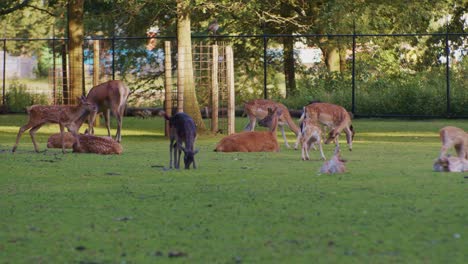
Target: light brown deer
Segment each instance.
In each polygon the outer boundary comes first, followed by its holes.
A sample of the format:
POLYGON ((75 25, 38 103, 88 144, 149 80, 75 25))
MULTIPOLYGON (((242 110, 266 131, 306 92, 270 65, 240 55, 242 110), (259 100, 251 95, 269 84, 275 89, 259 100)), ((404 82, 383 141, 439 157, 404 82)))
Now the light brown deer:
POLYGON ((96 111, 95 105, 87 101, 83 95, 79 100, 79 104, 74 106, 70 105, 58 105, 50 106, 34 105, 28 108, 27 111, 29 118, 28 123, 20 128, 17 136, 15 145, 13 147, 12 152, 15 152, 19 143, 20 138, 24 132, 30 129, 30 133, 35 151, 39 152, 35 139, 35 134, 45 123, 55 123, 59 124, 61 137, 62 137, 62 152, 65 153, 64 134, 64 128, 67 128, 72 134, 76 136, 80 127, 84 121, 91 112, 96 111))
MULTIPOLYGON (((348 145, 350 152, 352 149, 352 143, 354 136, 355 132, 352 125, 351 121, 351 117, 349 113, 342 107, 334 104, 318 102, 315 102, 305 106, 305 110, 300 119, 300 123, 304 119, 306 115, 313 120, 318 122, 330 128, 331 129, 326 140, 325 139, 325 144, 329 144, 330 142, 335 141, 336 148, 339 148, 339 143, 338 138, 341 132, 344 131, 346 135, 348 145)), ((300 141, 300 133, 297 138, 295 147, 297 150, 297 146, 300 141)))
POLYGON ((441 172, 464 172, 468 171, 468 160, 464 158, 452 156, 448 157, 446 155, 435 160, 433 167, 434 171, 441 172))
POLYGON ((280 148, 277 139, 277 134, 278 119, 281 114, 281 109, 274 108, 273 110, 269 108, 270 115, 273 116, 272 127, 270 131, 246 131, 238 133, 233 134, 225 137, 218 143, 214 151, 221 152, 278 152, 280 148))
POLYGON ((442 144, 441 150, 440 151, 439 158, 446 156, 448 150, 454 147, 459 158, 468 159, 468 134, 462 129, 455 127, 451 126, 447 126, 440 129, 439 133, 442 144))
POLYGON ((271 100, 263 99, 256 99, 245 103, 244 107, 244 111, 247 115, 249 119, 249 123, 245 126, 244 131, 254 131, 257 119, 259 122, 259 126, 266 126, 261 120, 265 118, 268 114, 268 109, 272 109, 276 108, 282 112, 278 119, 278 125, 281 130, 282 136, 284 140, 286 147, 288 148, 290 147, 287 141, 286 134, 285 136, 284 126, 288 126, 294 133, 296 136, 300 133, 300 129, 293 120, 286 106, 280 103, 271 100))
POLYGON ((77 140, 73 145, 73 152, 80 153, 91 153, 107 155, 110 154, 121 154, 123 150, 121 144, 113 139, 109 137, 100 137, 92 135, 86 134, 76 136, 77 140))
POLYGON ((310 159, 309 155, 309 151, 313 144, 318 144, 322 160, 326 160, 323 152, 322 143, 321 145, 322 137, 322 131, 320 125, 315 121, 309 118, 305 118, 302 123, 301 128, 302 126, 301 133, 301 137, 300 139, 302 147, 302 160, 308 160, 310 159))
POLYGON ((328 161, 325 161, 320 170, 321 173, 331 174, 342 173, 346 172, 345 160, 341 159, 340 152, 339 148, 335 148, 335 152, 333 157, 328 161))
POLYGON ((87 100, 92 103, 96 105, 98 110, 90 115, 89 120, 89 130, 90 134, 94 134, 94 129, 93 127, 95 120, 97 114, 103 112, 109 137, 111 136, 110 127, 110 111, 116 117, 118 126, 115 138, 119 142, 121 142, 121 133, 123 117, 126 105, 127 99, 129 95, 129 90, 127 86, 121 81, 117 80, 113 80, 101 84, 94 87, 90 90, 87 96, 87 100))
MULTIPOLYGON (((52 135, 48 138, 47 147, 48 148, 62 148, 62 137, 61 133, 57 133, 52 135)), ((64 141, 63 143, 65 148, 67 149, 71 149, 76 140, 75 136, 70 132, 66 132, 65 134, 64 132, 64 141)))

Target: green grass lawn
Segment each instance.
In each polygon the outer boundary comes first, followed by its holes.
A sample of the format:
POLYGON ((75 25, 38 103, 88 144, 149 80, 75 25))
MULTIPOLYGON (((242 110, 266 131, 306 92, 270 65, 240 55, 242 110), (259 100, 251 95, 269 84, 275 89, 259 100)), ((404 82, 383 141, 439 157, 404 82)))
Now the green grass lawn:
MULTIPOLYGON (((348 160, 348 172, 340 175, 322 175, 318 173, 321 163, 318 151, 311 151, 311 161, 302 161, 300 151, 285 148, 280 135, 281 153, 216 153, 212 151, 222 136, 199 135, 196 145, 201 151, 196 157, 199 168, 195 170, 167 170, 169 159, 169 142, 163 135, 163 122, 161 118, 145 119, 125 118, 123 136, 124 154, 117 156, 68 153, 64 155, 57 149, 34 154, 29 134, 25 133, 15 154, 10 153, 19 126, 26 122, 26 115, 0 115, 0 263, 283 263, 468 263, 468 173, 437 173, 432 171, 432 164, 440 149, 438 130, 445 125, 454 125, 468 130, 467 120, 433 120, 415 121, 360 119, 354 121, 356 134, 352 152, 348 151, 342 136, 343 157, 348 160)), ((59 130, 56 124, 39 130, 37 138, 41 150, 45 150, 47 137, 59 130)), ((327 145, 324 152, 328 158, 333 154, 333 146, 327 145)), ((238 118, 238 131, 246 124, 246 119, 238 118)), ((99 128, 96 134, 105 135, 105 129, 99 128)), ((294 136, 290 131, 287 138, 294 143, 294 136)))

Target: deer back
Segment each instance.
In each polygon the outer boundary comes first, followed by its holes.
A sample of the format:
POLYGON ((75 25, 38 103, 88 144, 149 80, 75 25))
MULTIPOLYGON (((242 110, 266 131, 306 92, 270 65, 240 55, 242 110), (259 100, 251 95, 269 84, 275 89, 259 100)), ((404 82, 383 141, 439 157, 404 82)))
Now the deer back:
POLYGON ((98 106, 98 111, 101 112, 106 109, 116 107, 122 106, 122 105, 126 104, 127 98, 129 94, 129 90, 127 86, 123 82, 119 80, 112 80, 107 82, 100 84, 92 88, 89 92, 87 96, 87 100, 93 103, 98 106))

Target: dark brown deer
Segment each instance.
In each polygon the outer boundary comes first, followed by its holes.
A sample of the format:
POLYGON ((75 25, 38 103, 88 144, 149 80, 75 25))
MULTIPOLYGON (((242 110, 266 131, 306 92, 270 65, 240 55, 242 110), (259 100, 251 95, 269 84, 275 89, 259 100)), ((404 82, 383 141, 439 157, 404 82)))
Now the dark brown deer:
POLYGON ((11 152, 15 152, 19 143, 20 138, 24 132, 30 129, 30 133, 35 151, 39 152, 35 139, 35 134, 44 124, 51 123, 55 123, 59 124, 62 144, 62 152, 65 153, 64 132, 64 128, 67 128, 74 136, 78 136, 78 131, 84 121, 89 114, 96 111, 96 106, 92 103, 88 102, 83 95, 79 100, 79 104, 74 106, 70 105, 56 105, 52 106, 34 105, 28 108, 27 111, 29 118, 28 123, 20 128, 16 138, 16 142, 11 152))
POLYGON ((259 120, 259 125, 269 127, 262 120, 269 114, 268 109, 272 109, 276 108, 282 112, 278 119, 278 125, 281 131, 283 139, 287 148, 290 147, 287 141, 284 129, 284 126, 288 126, 294 133, 296 136, 300 134, 300 129, 293 120, 286 106, 280 103, 271 100, 263 99, 256 99, 245 103, 244 107, 244 111, 249 119, 249 123, 245 126, 244 131, 254 131, 255 127, 256 121, 259 120))
POLYGON ((270 131, 246 131, 238 133, 232 134, 223 138, 216 146, 214 151, 221 152, 278 152, 280 148, 277 139, 277 134, 278 119, 281 114, 281 110, 276 109, 269 109, 269 114, 268 115, 271 119, 270 131))
POLYGON ((89 118, 89 133, 94 135, 94 130, 93 126, 97 114, 103 112, 109 137, 111 136, 110 127, 110 111, 116 117, 118 126, 115 138, 118 142, 121 142, 121 134, 123 117, 126 105, 127 99, 129 95, 129 90, 127 86, 121 81, 117 80, 113 80, 101 84, 94 87, 90 90, 87 96, 87 100, 97 106, 97 111, 92 113, 89 118))
POLYGON ((169 167, 179 169, 180 167, 180 157, 183 150, 184 154, 184 161, 185 169, 190 169, 190 166, 193 162, 193 168, 196 169, 197 168, 196 163, 194 158, 195 154, 197 154, 199 150, 194 150, 194 146, 197 135, 196 132, 196 126, 194 120, 188 115, 182 112, 174 114, 171 118, 163 111, 158 114, 165 117, 165 119, 169 121, 170 133, 170 163, 169 167))

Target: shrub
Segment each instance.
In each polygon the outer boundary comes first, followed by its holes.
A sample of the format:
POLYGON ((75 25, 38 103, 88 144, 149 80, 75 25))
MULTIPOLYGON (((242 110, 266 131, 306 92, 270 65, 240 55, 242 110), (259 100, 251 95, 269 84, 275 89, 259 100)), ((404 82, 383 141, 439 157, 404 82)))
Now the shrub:
POLYGON ((18 82, 19 81, 14 81, 10 84, 8 92, 6 95, 6 104, 10 112, 25 112, 26 107, 30 106, 34 104, 48 104, 47 96, 43 95, 32 94, 27 91, 27 86, 18 82))

